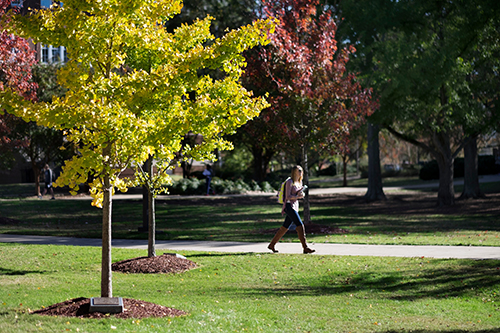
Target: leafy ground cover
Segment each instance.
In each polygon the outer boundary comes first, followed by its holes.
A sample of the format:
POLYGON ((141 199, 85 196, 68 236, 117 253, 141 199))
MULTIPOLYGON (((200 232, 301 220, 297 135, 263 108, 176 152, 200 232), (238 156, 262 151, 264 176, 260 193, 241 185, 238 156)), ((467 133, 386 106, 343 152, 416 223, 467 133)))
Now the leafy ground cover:
MULTIPOLYGON (((344 194, 311 197, 311 210, 314 223, 346 232, 327 234, 318 234, 308 230, 308 239, 313 242, 376 244, 411 244, 500 246, 500 226, 497 221, 500 214, 500 183, 488 183, 480 185, 487 194, 487 199, 458 201, 453 207, 436 207, 436 194, 432 192, 405 191, 387 193, 388 201, 369 203, 364 202, 360 194, 344 194)), ((261 197, 235 196, 226 198, 210 197, 175 197, 157 201, 157 240, 189 240, 246 241, 267 242, 282 222, 281 209, 275 202, 275 198, 271 195, 261 197)), ((90 206, 90 200, 41 200, 29 199, 2 199, 0 207, 0 233, 86 237, 101 238, 101 210, 90 206)), ((140 200, 115 200, 113 204, 113 238, 147 239, 147 234, 136 231, 142 224, 142 204, 140 200)), ((284 241, 297 241, 296 234, 285 235, 284 241)))
MULTIPOLYGON (((192 332, 388 332, 498 332, 500 317, 500 261, 442 260, 423 258, 391 258, 289 255, 285 254, 232 254, 197 252, 180 253, 198 265, 195 269, 179 274, 131 274, 113 273, 114 296, 146 301, 187 312, 186 316, 137 319, 120 319, 110 316, 103 319, 89 319, 40 316, 31 312, 72 298, 98 296, 100 291, 100 248, 6 244, 0 244, 0 331, 5 332, 192 332)), ((144 250, 114 249, 113 262, 146 255, 144 250)))

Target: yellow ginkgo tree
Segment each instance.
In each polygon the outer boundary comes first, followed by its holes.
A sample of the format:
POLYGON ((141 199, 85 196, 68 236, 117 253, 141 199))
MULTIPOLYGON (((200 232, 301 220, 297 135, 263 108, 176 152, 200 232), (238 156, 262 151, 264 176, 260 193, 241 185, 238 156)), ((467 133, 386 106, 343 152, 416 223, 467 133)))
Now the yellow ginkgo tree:
MULTIPOLYGON (((8 91, 1 92, 0 102, 9 111, 28 120, 35 120, 41 125, 66 130, 67 138, 79 146, 78 155, 66 163, 56 185, 68 185, 75 191, 90 178, 92 204, 103 208, 101 297, 112 297, 111 262, 111 224, 112 196, 116 188, 124 192, 135 181, 119 177, 127 167, 141 165, 152 155, 168 164, 181 149, 182 138, 190 131, 203 136, 203 143, 194 147, 185 147, 190 156, 201 159, 210 157, 215 148, 226 149, 232 145, 221 138, 222 134, 231 132, 257 115, 267 104, 264 99, 255 97, 241 86, 239 79, 245 65, 243 51, 259 44, 266 44, 274 26, 273 20, 257 21, 250 25, 227 33, 223 38, 214 39, 209 30, 212 18, 208 17, 169 32, 164 27, 164 22, 181 11, 182 2, 178 0, 66 0, 62 6, 54 6, 49 10, 34 11, 31 15, 15 17, 9 27, 18 35, 45 44, 66 46, 70 60, 58 73, 58 82, 67 89, 66 95, 49 103, 27 103, 8 91), (130 63, 154 59, 154 64, 147 69, 130 63), (221 71, 216 77, 206 74, 215 70, 221 71)), ((170 181, 165 174, 164 182, 170 181)))

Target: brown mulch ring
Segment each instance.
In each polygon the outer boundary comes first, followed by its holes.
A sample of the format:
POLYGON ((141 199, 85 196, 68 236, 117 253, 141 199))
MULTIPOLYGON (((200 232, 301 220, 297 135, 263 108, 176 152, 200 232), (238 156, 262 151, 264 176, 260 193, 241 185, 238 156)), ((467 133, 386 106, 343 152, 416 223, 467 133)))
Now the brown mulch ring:
POLYGON ((174 273, 187 271, 196 267, 195 263, 178 255, 169 253, 164 253, 163 255, 159 255, 151 258, 145 257, 140 257, 117 262, 112 264, 112 270, 124 273, 174 273))
POLYGON ((106 314, 98 312, 89 312, 90 306, 90 298, 76 298, 74 299, 52 305, 43 309, 32 312, 32 314, 36 314, 50 316, 77 317, 82 318, 94 318, 98 319, 103 318, 112 317, 124 319, 131 318, 141 319, 151 317, 173 317, 187 315, 184 311, 171 308, 139 300, 123 298, 124 311, 122 313, 112 314, 106 314))
MULTIPOLYGON (((171 317, 187 315, 184 311, 171 308, 139 300, 123 298, 124 312, 116 314, 105 314, 98 312, 89 312, 90 306, 90 299, 86 298, 76 298, 68 301, 55 304, 43 309, 32 312, 34 314, 53 316, 80 317, 81 318, 104 318, 111 316, 123 319, 130 318, 134 318, 138 319, 150 317, 171 317)), ((140 257, 117 262, 112 265, 112 270, 124 273, 174 273, 186 271, 196 267, 196 263, 175 254, 167 253, 150 258, 146 257, 140 257)))

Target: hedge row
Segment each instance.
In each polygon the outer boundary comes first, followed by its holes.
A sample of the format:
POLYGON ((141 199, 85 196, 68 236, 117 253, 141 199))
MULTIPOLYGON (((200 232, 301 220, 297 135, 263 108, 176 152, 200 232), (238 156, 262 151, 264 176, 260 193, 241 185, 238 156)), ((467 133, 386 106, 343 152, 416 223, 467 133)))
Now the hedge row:
MULTIPOLYGON (((258 183, 253 180, 247 183, 241 179, 235 180, 224 180, 216 177, 211 180, 211 187, 216 194, 241 194, 252 191, 275 192, 275 189, 267 182, 258 183)), ((169 187, 169 194, 186 195, 199 195, 206 194, 206 182, 204 179, 190 178, 186 178, 175 181, 173 185, 169 187)))
MULTIPOLYGON (((500 173, 500 165, 495 164, 495 160, 494 156, 490 155, 483 156, 478 156, 478 175, 485 175, 496 174, 500 173)), ((433 160, 432 161, 425 163, 420 171, 419 175, 420 179, 425 180, 435 180, 439 179, 439 169, 437 161, 433 160)), ((454 162, 454 178, 464 177, 464 158, 456 158, 454 162)))

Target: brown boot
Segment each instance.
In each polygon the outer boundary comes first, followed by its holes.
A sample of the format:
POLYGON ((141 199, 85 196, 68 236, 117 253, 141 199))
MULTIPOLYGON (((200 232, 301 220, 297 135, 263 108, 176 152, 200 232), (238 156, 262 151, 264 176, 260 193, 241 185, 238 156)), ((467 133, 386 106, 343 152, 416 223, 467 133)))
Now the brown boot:
POLYGON ((275 245, 282 237, 288 230, 288 229, 282 226, 277 232, 268 246, 268 250, 269 249, 274 252, 272 253, 276 253, 279 251, 275 249, 275 245))
POLYGON ((316 251, 314 250, 309 248, 307 245, 304 226, 298 226, 296 229, 298 236, 303 248, 303 252, 304 254, 313 253, 316 251))

